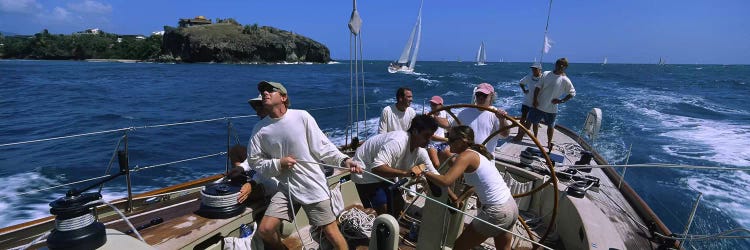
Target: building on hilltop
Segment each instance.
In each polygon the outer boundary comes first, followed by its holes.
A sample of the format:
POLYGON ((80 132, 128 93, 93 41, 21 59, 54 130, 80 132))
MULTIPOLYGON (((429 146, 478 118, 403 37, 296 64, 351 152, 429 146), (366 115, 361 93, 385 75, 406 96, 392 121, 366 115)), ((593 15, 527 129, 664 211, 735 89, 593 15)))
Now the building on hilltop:
POLYGON ((179 19, 179 27, 183 28, 188 27, 200 25, 212 24, 211 20, 207 19, 203 16, 196 16, 195 18, 191 19, 179 19))
POLYGON ((100 29, 96 28, 90 28, 92 29, 87 29, 83 31, 79 31, 74 33, 75 34, 99 34, 103 32, 100 29))

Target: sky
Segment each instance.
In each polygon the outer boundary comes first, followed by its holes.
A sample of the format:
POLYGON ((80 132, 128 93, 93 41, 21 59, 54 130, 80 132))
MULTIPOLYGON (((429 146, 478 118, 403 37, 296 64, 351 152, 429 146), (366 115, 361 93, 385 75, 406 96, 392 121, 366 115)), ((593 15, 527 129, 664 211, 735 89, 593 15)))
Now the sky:
MULTIPOLYGON (((548 34, 553 43, 549 53, 541 55, 547 14, 550 9, 548 0, 501 1, 451 0, 424 0, 419 60, 434 61, 473 61, 481 42, 485 41, 488 61, 514 61, 527 62, 542 58, 546 62, 551 62, 560 57, 567 57, 571 63, 602 62, 606 56, 609 63, 657 63, 662 57, 670 64, 750 64, 750 1, 744 0, 646 0, 606 1, 598 0, 556 1, 552 3, 548 34)), ((332 59, 349 60, 350 34, 347 27, 352 8, 352 2, 323 0, 266 1, 246 0, 241 1, 103 0, 0 0, 0 33, 33 34, 45 29, 54 34, 68 34, 90 28, 99 28, 107 32, 121 34, 148 34, 162 30, 165 25, 176 26, 179 18, 189 18, 201 15, 213 20, 217 18, 233 18, 243 24, 257 24, 285 29, 309 37, 326 45, 331 51, 332 59)), ((400 54, 415 23, 420 3, 416 0, 365 0, 358 3, 358 10, 363 20, 361 38, 364 59, 395 60, 400 54)))

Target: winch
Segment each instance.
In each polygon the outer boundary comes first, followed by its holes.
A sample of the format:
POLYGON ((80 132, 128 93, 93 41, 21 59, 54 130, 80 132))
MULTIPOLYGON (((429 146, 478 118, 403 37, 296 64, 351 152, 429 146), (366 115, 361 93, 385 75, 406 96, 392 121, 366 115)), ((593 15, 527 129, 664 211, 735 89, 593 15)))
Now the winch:
POLYGON ((75 194, 75 191, 70 191, 67 196, 58 199, 50 203, 50 213, 55 215, 55 227, 51 232, 47 239, 47 246, 51 249, 95 249, 105 244, 107 240, 105 227, 103 223, 96 221, 92 210, 98 203, 102 196, 98 193, 93 193, 75 194))
POLYGON ((122 175, 127 175, 129 171, 127 152, 119 149, 117 153, 120 171, 100 181, 81 189, 70 189, 65 196, 58 199, 50 203, 50 213, 55 215, 55 226, 47 238, 46 243, 50 249, 95 249, 104 245, 107 241, 105 225, 97 220, 92 210, 101 203, 102 197, 100 193, 83 193, 85 191, 103 184, 116 178, 122 175))
POLYGON ((201 205, 199 209, 196 213, 204 217, 214 219, 223 219, 236 216, 244 212, 247 207, 237 202, 240 192, 241 186, 233 185, 229 183, 214 183, 205 186, 201 193, 201 205))

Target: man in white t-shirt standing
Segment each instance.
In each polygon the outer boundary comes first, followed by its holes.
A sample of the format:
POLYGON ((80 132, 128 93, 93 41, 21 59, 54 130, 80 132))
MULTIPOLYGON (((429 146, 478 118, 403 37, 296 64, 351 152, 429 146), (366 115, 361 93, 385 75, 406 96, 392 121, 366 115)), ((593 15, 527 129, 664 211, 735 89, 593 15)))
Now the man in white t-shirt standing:
MULTIPOLYGON (((542 66, 540 62, 536 62, 532 64, 531 69, 532 73, 527 75, 520 80, 519 84, 524 94, 524 98, 521 109, 521 117, 519 122, 522 124, 526 124, 526 119, 530 110, 533 109, 534 90, 536 86, 539 82, 542 77, 551 71, 542 72, 542 66)), ((518 134, 514 137, 513 141, 519 141, 523 139, 524 133, 519 128, 518 134)), ((538 124, 534 124, 533 128, 534 136, 537 136, 538 130, 538 124)))
MULTIPOLYGON (((466 108, 460 112, 457 116, 462 125, 466 125, 472 128, 475 136, 474 141, 478 144, 483 143, 492 133, 501 129, 506 126, 505 118, 490 111, 485 111, 473 108, 466 108)), ((480 83, 475 89, 474 93, 476 105, 489 108, 495 109, 503 114, 507 114, 504 110, 491 106, 495 98, 496 93, 493 86, 487 83, 480 83)), ((489 140, 485 145, 489 152, 494 152, 498 140, 509 135, 509 131, 507 129, 489 140)), ((454 126, 459 125, 454 122, 454 126)))
MULTIPOLYGON (((553 137, 556 117, 558 110, 558 104, 564 103, 573 98, 576 94, 575 88, 565 72, 568 66, 568 62, 566 58, 561 58, 556 61, 554 71, 550 74, 545 75, 537 86, 535 86, 533 104, 534 108, 529 113, 527 123, 537 124, 541 122, 548 126, 547 130, 548 144, 547 143, 550 153, 553 147, 552 141, 553 137), (558 98, 564 94, 566 94, 562 100, 558 98)), ((527 127, 529 125, 523 124, 527 127)))
POLYGON ((248 148, 248 164, 267 177, 275 177, 279 180, 278 191, 272 198, 259 227, 260 235, 269 249, 286 249, 280 239, 278 229, 282 220, 291 221, 295 212, 300 206, 305 210, 311 225, 322 227, 326 238, 338 249, 347 249, 347 244, 338 227, 331 203, 330 194, 322 167, 312 162, 318 162, 345 167, 355 173, 361 173, 361 169, 336 147, 323 133, 312 116, 304 110, 288 109, 290 102, 286 89, 281 83, 262 81, 258 84, 258 90, 261 94, 263 107, 268 116, 257 123, 253 129, 248 148))
POLYGON ((409 128, 411 120, 417 115, 414 109, 410 107, 413 97, 411 89, 404 87, 400 87, 396 93, 396 103, 388 106, 383 109, 380 117, 378 133, 382 134, 393 131, 405 131, 409 128))

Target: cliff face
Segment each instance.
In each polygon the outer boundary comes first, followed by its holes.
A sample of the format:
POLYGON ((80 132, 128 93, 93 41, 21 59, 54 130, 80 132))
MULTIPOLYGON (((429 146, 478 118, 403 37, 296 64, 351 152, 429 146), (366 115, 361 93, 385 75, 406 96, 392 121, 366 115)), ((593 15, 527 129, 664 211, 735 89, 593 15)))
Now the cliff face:
POLYGON ((309 38, 267 26, 260 27, 256 25, 243 27, 235 24, 227 23, 194 26, 185 28, 164 27, 165 33, 163 38, 162 53, 168 54, 185 62, 258 62, 262 63, 291 62, 310 62, 325 63, 330 61, 330 51, 326 46, 309 38))

